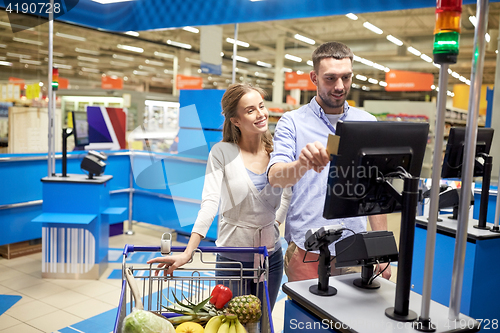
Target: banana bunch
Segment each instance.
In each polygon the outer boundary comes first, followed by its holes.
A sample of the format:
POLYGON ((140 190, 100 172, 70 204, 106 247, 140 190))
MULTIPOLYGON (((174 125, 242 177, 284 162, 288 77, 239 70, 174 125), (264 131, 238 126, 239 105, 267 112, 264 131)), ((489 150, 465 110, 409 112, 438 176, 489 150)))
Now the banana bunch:
POLYGON ((245 328, 239 321, 236 315, 231 314, 227 315, 221 315, 213 317, 209 320, 205 327, 205 333, 247 333, 245 328))

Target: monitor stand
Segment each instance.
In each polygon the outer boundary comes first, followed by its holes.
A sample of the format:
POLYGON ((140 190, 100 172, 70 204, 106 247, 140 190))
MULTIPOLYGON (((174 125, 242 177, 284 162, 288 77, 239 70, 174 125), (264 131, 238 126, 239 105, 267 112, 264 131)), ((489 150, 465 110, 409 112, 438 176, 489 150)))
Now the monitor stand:
POLYGON ((473 226, 475 228, 484 230, 488 230, 491 228, 486 226, 487 212, 488 208, 489 194, 490 185, 491 181, 492 163, 492 157, 483 153, 482 156, 484 159, 484 168, 482 186, 481 192, 480 207, 479 215, 478 220, 478 224, 473 226))

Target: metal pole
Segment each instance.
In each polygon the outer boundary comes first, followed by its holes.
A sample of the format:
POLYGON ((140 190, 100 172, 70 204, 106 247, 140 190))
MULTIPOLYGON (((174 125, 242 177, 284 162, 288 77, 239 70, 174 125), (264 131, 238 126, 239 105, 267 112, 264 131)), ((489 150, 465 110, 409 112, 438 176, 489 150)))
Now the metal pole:
POLYGON ((447 94, 448 74, 448 70, 449 64, 445 63, 441 65, 439 73, 439 87, 437 107, 437 115, 435 129, 435 139, 433 157, 432 176, 432 180, 430 200, 430 205, 427 229, 427 233, 426 250, 424 272, 421 309, 420 322, 430 321, 429 313, 432 287, 432 283, 434 260, 436 236, 439 201, 441 164, 444 133, 447 94))
POLYGON ((485 45, 486 44, 485 37, 487 23, 487 19, 489 0, 477 0, 477 22, 474 39, 474 46, 471 73, 471 84, 469 96, 468 117, 465 134, 464 155, 462 171, 462 187, 460 201, 456 236, 455 249, 450 296, 449 313, 448 318, 451 320, 458 320, 459 318, 462 292, 468 224, 473 173, 475 157, 480 97, 484 61, 485 45))
MULTIPOLYGON (((48 111, 48 173, 48 177, 52 177, 54 168, 55 160, 53 157, 52 147, 53 148, 52 142, 54 139, 54 129, 52 107, 53 102, 54 104, 53 96, 52 81, 53 59, 53 14, 51 11, 49 14, 49 34, 48 57, 48 91, 47 95, 49 99, 47 113, 48 111)), ((53 4, 54 0, 50 0, 51 8, 53 8, 53 4)))
POLYGON ((499 172, 498 181, 497 192, 496 211, 495 216, 494 225, 490 230, 490 231, 495 232, 500 232, 499 224, 500 222, 500 170, 499 172))
POLYGON ((134 191, 133 184, 134 180, 133 179, 133 157, 134 153, 132 150, 130 153, 130 158, 131 166, 130 164, 129 183, 129 194, 128 215, 128 228, 125 232, 126 235, 133 235, 136 233, 132 230, 133 202, 133 195, 134 191))
POLYGON ((235 24, 234 36, 233 53, 233 59, 232 78, 232 83, 234 84, 236 81, 236 65, 237 47, 238 29, 238 24, 235 24))
POLYGON ((55 111, 57 106, 56 95, 56 91, 53 90, 53 99, 51 116, 52 128, 52 142, 51 140, 52 147, 51 152, 52 150, 52 157, 51 155, 52 163, 52 175, 56 175, 55 168, 55 153, 56 148, 55 141, 56 143, 55 134, 55 111))

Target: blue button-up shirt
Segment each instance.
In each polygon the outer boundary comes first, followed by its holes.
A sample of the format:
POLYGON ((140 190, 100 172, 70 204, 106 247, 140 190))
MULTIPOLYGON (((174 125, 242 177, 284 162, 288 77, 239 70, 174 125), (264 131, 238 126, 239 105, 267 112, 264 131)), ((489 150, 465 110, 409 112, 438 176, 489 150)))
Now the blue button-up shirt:
MULTIPOLYGON (((307 230, 324 226, 343 223, 345 227, 352 229, 355 233, 366 231, 367 217, 359 217, 327 220, 322 216, 326 196, 328 173, 328 166, 320 174, 311 169, 292 187, 293 193, 285 224, 285 238, 287 242, 293 241, 299 247, 304 249, 305 235, 307 230)), ((335 134, 335 129, 314 97, 310 103, 298 109, 284 114, 276 125, 274 136, 274 150, 271 155, 268 170, 273 164, 281 162, 289 163, 297 160, 302 149, 309 143, 320 141, 326 148, 329 134, 335 134)), ((345 102, 343 114, 339 120, 346 121, 377 121, 374 116, 364 111, 351 107, 345 102)), ((348 231, 344 231, 341 239, 353 235, 348 231)), ((334 244, 330 244, 331 255, 335 254, 334 244)))

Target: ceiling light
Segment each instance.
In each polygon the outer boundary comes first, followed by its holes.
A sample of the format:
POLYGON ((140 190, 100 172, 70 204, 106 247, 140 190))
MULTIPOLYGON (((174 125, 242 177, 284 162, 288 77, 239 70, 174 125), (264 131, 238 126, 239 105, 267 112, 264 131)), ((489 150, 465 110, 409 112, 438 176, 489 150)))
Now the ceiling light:
POLYGON ((169 40, 168 39, 166 43, 170 45, 179 47, 181 48, 190 49, 193 47, 190 44, 182 43, 174 41, 169 40))
POLYGON ((259 61, 257 61, 256 64, 263 67, 271 68, 273 66, 270 64, 265 62, 259 61))
POLYGON ((436 87, 433 83, 433 85, 431 85, 431 89, 433 90, 437 88, 436 87))
POLYGON ((156 68, 147 66, 139 65, 138 68, 142 70, 150 71, 155 72, 159 70, 156 68))
POLYGON ((131 46, 119 44, 118 43, 117 48, 125 50, 139 53, 143 53, 144 51, 144 49, 142 48, 131 46))
POLYGON ((384 32, 381 29, 368 22, 364 22, 363 25, 364 27, 373 32, 377 34, 381 34, 384 32))
POLYGON ((0 60, 6 60, 6 57, 4 57, 0 56, 0 60))
POLYGON ((166 79, 164 78, 152 77, 151 80, 155 82, 165 82, 166 79))
POLYGON ((128 67, 129 67, 129 64, 127 63, 120 62, 114 61, 110 61, 110 64, 115 66, 128 67))
POLYGON ((185 27, 182 28, 182 29, 189 32, 194 33, 199 33, 199 29, 195 28, 196 27, 187 26, 185 27))
POLYGON ((356 77, 356 79, 363 81, 366 81, 367 79, 367 77, 362 75, 357 74, 356 77))
POLYGON ((173 74, 173 71, 165 69, 164 72, 166 74, 173 74))
POLYGON ((0 44, 0 48, 6 48, 7 47, 6 44, 0 44))
POLYGON ((296 39, 304 42, 311 45, 315 45, 316 42, 312 39, 301 35, 299 34, 295 34, 294 37, 296 39))
POLYGON ((82 56, 77 56, 77 59, 81 61, 85 61, 97 63, 99 62, 99 59, 95 58, 88 57, 82 56))
POLYGON ((369 77, 368 82, 374 84, 378 84, 378 80, 371 78, 370 79, 369 77))
POLYGON ((466 82, 467 79, 463 76, 460 76, 458 79, 462 82, 466 82))
POLYGON ((119 55, 117 54, 113 54, 112 58, 113 57, 115 59, 123 60, 128 61, 134 61, 134 58, 132 57, 119 55))
POLYGON ((13 28, 17 28, 21 30, 25 30, 34 31, 34 28, 21 25, 19 25, 11 23, 4 22, 0 21, 0 25, 1 25, 13 28))
POLYGON ((299 70, 298 70, 295 72, 299 75, 305 74, 304 73, 304 72, 299 70))
POLYGON ((12 63, 10 62, 0 61, 0 65, 5 66, 12 66, 12 63))
POLYGON ((449 67, 448 70, 448 74, 452 74, 453 72, 449 67))
POLYGON ((13 37, 13 41, 19 42, 27 44, 42 46, 44 42, 38 41, 27 39, 20 38, 16 37, 13 37))
POLYGON ((433 63, 433 64, 435 67, 439 68, 442 66, 439 64, 433 63))
POLYGON ((133 37, 138 37, 139 35, 139 33, 134 31, 129 31, 125 32, 126 35, 135 36, 133 37))
POLYGON ((75 51, 81 53, 89 54, 92 55, 96 55, 96 56, 100 55, 100 52, 99 51, 87 50, 88 49, 75 48, 75 51))
POLYGON ((432 63, 433 61, 433 59, 427 55, 426 54, 422 54, 420 55, 421 59, 422 59, 427 62, 432 63))
POLYGON ((366 86, 362 86, 362 90, 369 91, 370 89, 370 88, 366 86))
POLYGON ((201 61, 198 59, 194 59, 187 57, 185 59, 186 62, 190 62, 196 64, 201 64, 201 61))
POLYGON ((385 70, 386 67, 377 63, 373 63, 372 67, 373 65, 373 67, 382 71, 386 71, 385 70))
POLYGON ((284 72, 292 72, 294 71, 290 68, 283 67, 282 70, 284 72))
POLYGON ((352 83, 351 87, 352 86, 354 88, 360 88, 360 85, 356 84, 357 83, 352 83))
POLYGON ((95 73, 99 74, 101 72, 97 69, 93 68, 90 68, 84 67, 80 69, 85 72, 95 73))
POLYGON ((410 46, 410 47, 407 48, 408 51, 413 54, 417 56, 420 56, 422 53, 416 49, 410 46))
MULTIPOLYGON (((62 57, 66 56, 63 53, 57 52, 52 52, 53 56, 62 57)), ((43 50, 39 50, 39 54, 40 53, 48 55, 49 51, 48 53, 48 50, 41 49, 43 50)))
POLYGON ((361 58, 360 62, 368 66, 373 66, 374 64, 373 62, 364 58, 361 58))
POLYGON ((169 54, 155 51, 154 54, 155 56, 171 59, 175 58, 174 57, 174 55, 169 54))
MULTIPOLYGON (((248 63, 249 61, 249 59, 241 56, 236 55, 236 60, 239 61, 248 63)), ((232 59, 235 57, 231 56, 232 59)))
POLYGON ((69 39, 85 42, 86 40, 86 38, 84 37, 76 36, 63 33, 56 32, 56 36, 69 39))
POLYGON ((452 78, 453 77, 458 79, 460 76, 461 75, 456 72, 452 72, 451 76, 452 74, 452 78))
POLYGON ((124 75, 124 73, 115 71, 108 71, 107 73, 108 75, 120 77, 124 75))
MULTIPOLYGON (((236 43, 237 45, 245 47, 249 47, 249 43, 244 42, 239 40, 237 40, 236 43)), ((233 44, 234 44, 234 39, 230 38, 226 38, 226 42, 233 44)))
POLYGON ((153 65, 155 66, 159 66, 163 67, 165 64, 163 62, 151 60, 146 59, 145 62, 147 64, 153 65))
POLYGON ((9 57, 24 58, 28 59, 32 57, 28 55, 26 55, 14 53, 7 52, 9 53, 5 54, 9 57))
POLYGON ((308 60, 306 63, 311 66, 313 66, 313 61, 312 60, 308 60))
POLYGON ((224 57, 224 52, 221 52, 220 55, 222 57, 224 57))
POLYGON ((284 57, 289 60, 291 60, 297 62, 302 62, 302 58, 288 54, 284 54, 286 55, 284 57))
POLYGON ((143 71, 140 71, 134 70, 133 73, 135 75, 147 76, 151 75, 151 73, 143 71))
POLYGON ((381 86, 386 87, 387 85, 388 84, 384 81, 379 81, 378 85, 379 84, 381 86))
POLYGON ((81 67, 95 68, 99 68, 99 65, 91 63, 82 62, 78 62, 77 65, 81 67))
POLYGON ((488 32, 487 34, 486 32, 485 37, 486 42, 488 42, 489 43, 491 38, 488 32))
POLYGON ((387 73, 388 72, 390 72, 390 68, 386 67, 385 67, 384 71, 387 73))
POLYGON ((357 20, 358 18, 355 14, 351 13, 349 13, 345 15, 352 20, 357 20))
POLYGON ((468 85, 472 84, 470 83, 472 82, 468 79, 464 82, 468 85))
POLYGON ((70 65, 68 65, 55 63, 54 62, 53 67, 60 69, 71 69, 74 68, 70 65))
POLYGON ((475 16, 469 16, 469 20, 473 25, 475 28, 477 24, 477 20, 475 16))
POLYGON ((398 46, 402 46, 403 44, 403 42, 395 37, 391 35, 387 35, 389 36, 386 36, 387 40, 388 40, 397 45, 398 46))

